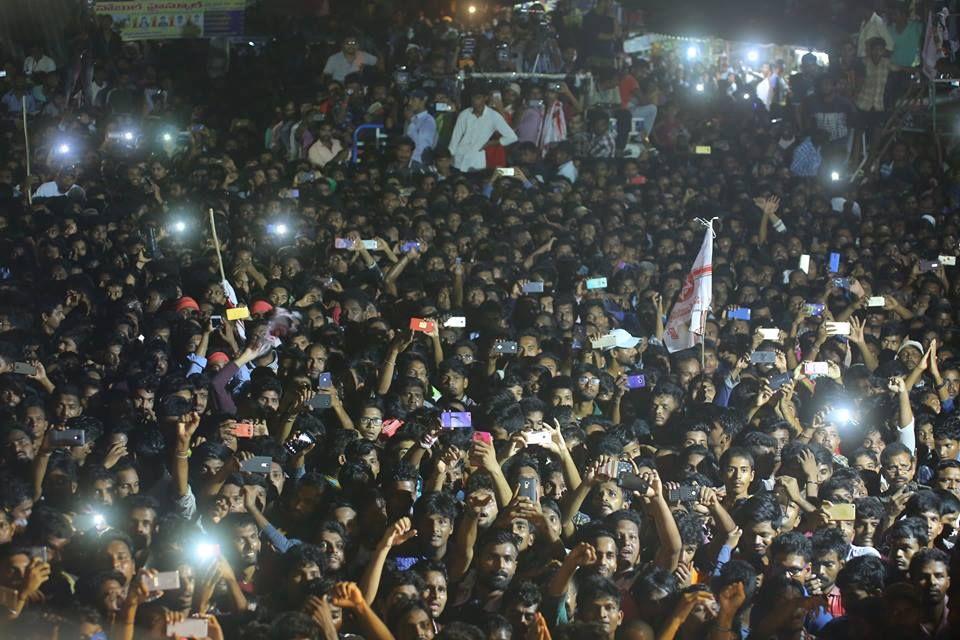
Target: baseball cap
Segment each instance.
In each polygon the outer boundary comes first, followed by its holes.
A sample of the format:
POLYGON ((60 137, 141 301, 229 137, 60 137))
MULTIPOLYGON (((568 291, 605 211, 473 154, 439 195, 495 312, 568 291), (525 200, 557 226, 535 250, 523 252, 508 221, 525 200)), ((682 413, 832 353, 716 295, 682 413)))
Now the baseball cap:
POLYGON ((610 332, 610 335, 614 336, 615 340, 615 344, 612 348, 634 348, 640 343, 641 339, 633 336, 626 330, 618 328, 610 332))

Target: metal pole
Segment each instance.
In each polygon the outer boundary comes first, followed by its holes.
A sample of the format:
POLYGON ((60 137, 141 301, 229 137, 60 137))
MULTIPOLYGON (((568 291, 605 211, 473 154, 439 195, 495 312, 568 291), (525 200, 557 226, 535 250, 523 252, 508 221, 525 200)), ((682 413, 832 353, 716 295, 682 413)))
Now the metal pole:
POLYGON ((209 210, 209 215, 212 235, 222 281, 225 282, 226 280, 224 268, 215 224, 214 211, 212 207, 209 210))
POLYGON ((22 120, 25 144, 26 166, 26 182, 28 202, 32 206, 32 185, 30 180, 31 174, 30 148, 28 131, 27 118, 26 95, 21 97, 22 115, 22 120))

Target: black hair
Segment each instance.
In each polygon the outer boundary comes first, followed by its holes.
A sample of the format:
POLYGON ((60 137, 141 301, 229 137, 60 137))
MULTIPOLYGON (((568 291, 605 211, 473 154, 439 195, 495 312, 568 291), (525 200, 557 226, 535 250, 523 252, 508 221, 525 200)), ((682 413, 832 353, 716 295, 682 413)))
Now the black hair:
POLYGON ((810 540, 804 535, 796 531, 791 531, 780 534, 774 538, 770 545, 769 552, 770 557, 775 558, 780 555, 798 555, 802 557, 808 562, 811 558, 812 549, 810 540))
POLYGON ((812 558, 820 558, 832 552, 836 553, 838 559, 842 562, 845 560, 850 549, 850 545, 843 534, 839 529, 832 527, 817 529, 811 538, 812 558))
POLYGON ((887 577, 885 565, 879 557, 868 555, 851 558, 840 571, 836 580, 836 586, 842 590, 846 588, 858 588, 868 592, 882 592, 884 588, 887 577))
POLYGON ((929 538, 927 524, 923 519, 916 517, 908 517, 897 521, 886 531, 885 538, 888 542, 897 539, 915 539, 920 547, 925 547, 929 542, 929 538))

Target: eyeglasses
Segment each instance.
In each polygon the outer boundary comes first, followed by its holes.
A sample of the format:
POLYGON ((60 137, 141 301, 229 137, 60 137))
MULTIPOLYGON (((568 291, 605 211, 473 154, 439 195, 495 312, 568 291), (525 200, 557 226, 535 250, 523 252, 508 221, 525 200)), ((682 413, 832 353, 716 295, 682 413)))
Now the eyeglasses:
POLYGON ((382 418, 361 417, 359 420, 360 425, 361 424, 377 426, 382 424, 383 422, 382 418))
POLYGON ((588 385, 599 384, 600 380, 596 377, 586 376, 581 376, 578 383, 588 385))

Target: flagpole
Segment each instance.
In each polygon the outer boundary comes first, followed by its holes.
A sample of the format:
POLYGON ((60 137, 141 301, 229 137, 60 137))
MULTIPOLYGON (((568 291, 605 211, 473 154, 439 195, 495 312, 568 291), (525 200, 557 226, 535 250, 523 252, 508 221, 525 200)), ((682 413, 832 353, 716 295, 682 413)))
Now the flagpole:
MULTIPOLYGON (((705 329, 707 314, 710 308, 702 310, 701 315, 700 331, 699 335, 701 344, 701 374, 705 368, 705 329)), ((711 256, 715 234, 712 223, 720 217, 714 217, 710 219, 696 218, 696 221, 705 226, 708 230, 710 235, 711 251, 711 256)), ((712 286, 712 278, 711 280, 711 288, 712 286)))
POLYGON ((32 186, 30 178, 31 174, 31 164, 28 125, 26 95, 21 97, 22 117, 26 159, 25 165, 26 171, 26 187, 28 204, 32 205, 32 186))

